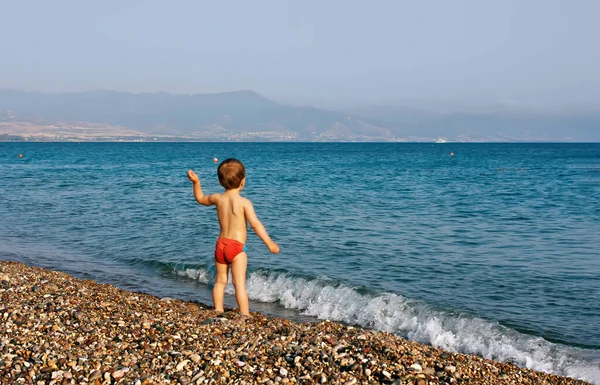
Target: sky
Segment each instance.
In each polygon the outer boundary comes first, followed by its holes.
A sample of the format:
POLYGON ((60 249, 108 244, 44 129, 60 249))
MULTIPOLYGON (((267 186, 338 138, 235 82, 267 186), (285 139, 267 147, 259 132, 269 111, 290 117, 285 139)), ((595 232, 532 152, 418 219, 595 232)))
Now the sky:
POLYGON ((232 1, 173 0, 114 0, 92 1, 70 0, 0 0, 0 87, 51 92, 81 91, 103 89, 133 92, 208 93, 250 89, 277 101, 296 104, 326 105, 394 104, 407 100, 441 100, 469 103, 496 103, 537 106, 600 107, 600 0, 437 0, 364 0, 246 0, 232 1))

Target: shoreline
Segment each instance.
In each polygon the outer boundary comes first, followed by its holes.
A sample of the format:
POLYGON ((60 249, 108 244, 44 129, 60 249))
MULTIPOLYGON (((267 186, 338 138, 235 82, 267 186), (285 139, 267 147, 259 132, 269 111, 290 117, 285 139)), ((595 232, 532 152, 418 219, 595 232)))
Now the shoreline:
POLYGON ((0 383, 49 384, 135 384, 270 383, 409 384, 590 384, 584 381, 536 371, 467 354, 455 353, 404 339, 395 335, 331 322, 303 323, 253 312, 250 320, 243 320, 235 310, 218 315, 206 305, 123 290, 111 285, 75 278, 65 273, 29 266, 19 262, 0 261, 0 383))

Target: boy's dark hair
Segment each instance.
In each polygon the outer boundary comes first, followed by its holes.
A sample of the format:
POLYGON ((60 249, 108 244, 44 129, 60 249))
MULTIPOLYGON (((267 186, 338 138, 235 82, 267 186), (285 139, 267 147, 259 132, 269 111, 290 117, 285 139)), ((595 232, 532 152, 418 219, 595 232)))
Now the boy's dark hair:
POLYGON ((235 189, 240 187, 241 181, 246 177, 245 168, 241 161, 233 158, 228 158, 221 163, 218 167, 217 171, 220 184, 227 190, 235 189))

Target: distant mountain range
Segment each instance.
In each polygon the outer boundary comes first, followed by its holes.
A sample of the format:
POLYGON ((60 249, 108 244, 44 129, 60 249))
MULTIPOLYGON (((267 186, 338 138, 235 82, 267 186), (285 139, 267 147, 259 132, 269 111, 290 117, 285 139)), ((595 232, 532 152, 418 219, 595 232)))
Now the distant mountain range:
POLYGON ((600 113, 590 112, 557 112, 501 106, 491 107, 470 108, 463 111, 449 111, 441 112, 433 110, 402 106, 370 106, 346 111, 367 121, 371 124, 389 127, 396 136, 442 137, 454 140, 477 141, 535 141, 539 140, 562 141, 600 141, 600 113))
POLYGON ((403 140, 431 140, 441 137, 451 140, 478 141, 562 140, 579 141, 600 141, 600 114, 555 114, 518 110, 488 110, 461 112, 446 112, 403 106, 372 106, 336 111, 280 104, 251 91, 242 91, 212 94, 175 95, 162 92, 138 94, 109 91, 51 94, 13 90, 0 90, 0 122, 31 122, 41 124, 60 122, 85 122, 118 126, 145 133, 177 136, 214 135, 264 132, 295 133, 299 140, 319 137, 334 140, 358 139, 403 140))

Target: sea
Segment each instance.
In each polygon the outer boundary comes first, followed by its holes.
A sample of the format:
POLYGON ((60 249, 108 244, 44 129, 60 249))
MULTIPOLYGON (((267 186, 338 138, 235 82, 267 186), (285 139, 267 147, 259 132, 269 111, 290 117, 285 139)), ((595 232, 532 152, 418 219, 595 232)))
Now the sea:
MULTIPOLYGON (((530 368, 600 383, 600 144, 532 143, 0 143, 0 258, 52 269, 134 291, 210 304, 214 279, 213 252, 219 229, 215 209, 196 204, 186 170, 193 169, 200 177, 205 194, 221 192, 213 159, 239 158, 246 166, 247 182, 242 194, 253 202, 258 216, 282 251, 277 255, 272 254, 249 229, 247 286, 252 310, 309 323, 326 319, 379 330, 455 352, 469 353, 530 368)), ((234 307, 233 288, 228 285, 226 305, 234 307)))

